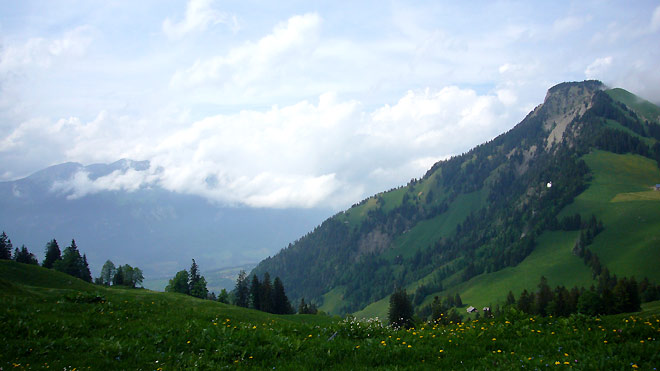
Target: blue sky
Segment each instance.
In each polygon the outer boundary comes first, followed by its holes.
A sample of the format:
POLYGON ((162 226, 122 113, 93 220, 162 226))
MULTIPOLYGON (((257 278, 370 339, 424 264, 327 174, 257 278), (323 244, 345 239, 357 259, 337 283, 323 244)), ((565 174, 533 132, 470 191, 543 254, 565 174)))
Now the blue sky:
POLYGON ((75 197, 105 189, 134 189, 136 185, 157 185, 180 192, 197 194, 218 202, 259 207, 327 207, 341 209, 369 195, 399 185, 422 175, 434 162, 462 152, 511 128, 539 103, 550 86, 563 81, 599 79, 610 86, 623 87, 653 102, 660 102, 660 3, 651 1, 465 2, 265 2, 196 0, 186 1, 0 1, 0 181, 18 178, 50 165, 71 160, 87 164, 127 158, 152 161, 149 172, 124 171, 92 182, 82 173, 69 184, 75 197))

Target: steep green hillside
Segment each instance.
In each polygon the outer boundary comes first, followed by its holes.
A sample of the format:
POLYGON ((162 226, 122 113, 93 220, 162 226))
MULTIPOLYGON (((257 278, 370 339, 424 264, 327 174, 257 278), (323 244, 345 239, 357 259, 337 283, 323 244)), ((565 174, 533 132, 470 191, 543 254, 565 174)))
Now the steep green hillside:
POLYGON ((93 291, 61 287, 70 284, 56 272, 13 262, 1 262, 0 267, 0 350, 0 369, 116 370, 247 369, 428 369, 495 369, 566 367, 590 369, 652 368, 660 362, 655 334, 660 330, 660 302, 646 304, 641 313, 593 318, 581 315, 564 318, 533 317, 513 310, 505 312, 501 318, 444 325, 423 322, 416 328, 406 330, 384 326, 379 322, 308 315, 278 316, 177 294, 106 288, 77 283, 93 291), (44 286, 45 282, 53 282, 53 287, 44 286))
POLYGON ((332 313, 354 312, 360 315, 383 315, 389 295, 397 285, 415 295, 417 306, 427 304, 436 294, 457 293, 478 305, 498 302, 511 290, 515 293, 535 286, 544 274, 552 284, 590 286, 590 269, 572 252, 580 233, 592 215, 605 227, 589 247, 610 271, 622 275, 647 276, 657 282, 660 278, 652 263, 660 250, 657 221, 660 215, 651 186, 659 182, 657 163, 660 159, 660 126, 651 118, 659 108, 617 89, 604 91, 601 82, 587 81, 579 83, 564 83, 550 89, 544 102, 510 131, 461 155, 437 163, 420 179, 414 179, 405 186, 375 195, 336 215, 276 255, 261 262, 253 272, 259 275, 266 271, 281 277, 294 300, 304 297, 320 304, 322 309, 332 313), (581 216, 581 225, 569 227, 565 221, 577 213, 581 216))

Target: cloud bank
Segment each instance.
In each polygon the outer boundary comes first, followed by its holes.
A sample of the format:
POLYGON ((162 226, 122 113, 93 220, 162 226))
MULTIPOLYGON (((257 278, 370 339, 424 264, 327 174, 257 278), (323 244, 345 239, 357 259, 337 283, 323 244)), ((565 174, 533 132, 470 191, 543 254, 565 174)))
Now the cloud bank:
POLYGON ((477 7, 431 2, 356 5, 347 13, 343 3, 320 4, 312 10, 299 4, 227 3, 208 0, 191 0, 184 4, 146 0, 137 4, 108 3, 101 6, 44 4, 39 7, 0 6, 0 138, 0 180, 14 179, 59 162, 74 161, 86 164, 124 159, 150 160, 150 170, 125 169, 94 180, 83 172, 52 189, 74 198, 105 190, 130 190, 154 186, 205 197, 213 202, 256 207, 329 207, 341 209, 365 197, 421 176, 434 162, 461 153, 511 128, 542 100, 548 87, 563 81, 599 79, 611 86, 620 86, 655 102, 660 102, 660 48, 660 7, 648 1, 633 7, 624 2, 560 2, 536 5, 496 2, 477 7))

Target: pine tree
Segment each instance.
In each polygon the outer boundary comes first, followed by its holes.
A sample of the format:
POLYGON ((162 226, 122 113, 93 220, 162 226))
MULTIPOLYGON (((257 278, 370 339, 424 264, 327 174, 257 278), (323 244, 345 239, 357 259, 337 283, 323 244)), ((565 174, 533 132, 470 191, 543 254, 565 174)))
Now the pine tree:
POLYGON ((124 270, 123 266, 119 266, 115 272, 114 276, 113 277, 112 284, 115 286, 120 285, 124 285, 124 270))
POLYGON ((249 290, 245 270, 240 270, 236 283, 235 290, 235 300, 234 304, 241 307, 248 307, 249 303, 249 290))
POLYGON ((273 313, 278 314, 289 314, 294 313, 290 303, 285 291, 283 284, 280 278, 276 277, 273 284, 273 313))
POLYGON ((188 284, 189 286, 188 291, 192 296, 193 287, 197 286, 198 283, 200 279, 200 275, 198 270, 198 266, 193 258, 189 273, 189 279, 188 284))
POLYGON ((17 248, 15 252, 14 260, 17 262, 27 264, 33 264, 38 265, 38 262, 34 254, 30 253, 25 245, 22 245, 20 250, 17 248))
POLYGON ((8 237, 4 231, 3 231, 1 235, 0 236, 0 259, 5 260, 9 260, 11 259, 12 247, 13 247, 11 241, 8 237))
POLYGON ((269 313, 273 313, 273 295, 272 291, 273 291, 269 273, 267 271, 264 275, 263 280, 261 284, 260 290, 261 294, 260 300, 261 310, 269 313))
POLYGON ((509 305, 515 305, 516 302, 515 297, 512 291, 509 291, 506 300, 506 304, 509 305))
POLYGON ((413 310, 412 303, 405 289, 402 289, 397 287, 394 292, 390 297, 389 304, 388 317, 390 324, 394 326, 410 328, 414 322, 412 322, 413 310))
POLYGON ((54 239, 47 243, 46 248, 45 258, 42 266, 46 268, 52 268, 55 262, 62 259, 60 249, 56 240, 54 239))
POLYGON ((90 269, 87 261, 86 254, 83 254, 83 256, 80 274, 80 278, 87 282, 92 282, 92 277, 90 269))
POLYGON ((460 293, 456 293, 455 295, 454 302, 454 306, 458 307, 462 307, 463 305, 462 300, 459 294, 460 293))
POLYGON ((553 295, 552 291, 547 282, 547 279, 543 276, 542 276, 538 285, 539 289, 536 294, 533 309, 535 313, 544 316, 547 314, 547 307, 549 303, 553 300, 553 295))
POLYGON ((527 313, 531 313, 532 309, 532 305, 534 300, 534 297, 525 289, 520 295, 520 296, 517 302, 517 309, 523 312, 527 313))
POLYGON ((82 278, 81 273, 84 268, 83 264, 84 264, 82 257, 79 252, 76 244, 74 239, 72 240, 71 245, 66 248, 65 249, 62 255, 62 260, 56 261, 52 267, 57 270, 75 277, 82 278))
POLYGON ((256 274, 252 276, 250 288, 250 304, 252 308, 258 310, 262 310, 260 298, 261 298, 261 285, 258 278, 256 274))
POLYGON ((433 301, 431 305, 431 320, 436 321, 440 321, 444 315, 444 310, 441 299, 437 296, 435 296, 433 301))

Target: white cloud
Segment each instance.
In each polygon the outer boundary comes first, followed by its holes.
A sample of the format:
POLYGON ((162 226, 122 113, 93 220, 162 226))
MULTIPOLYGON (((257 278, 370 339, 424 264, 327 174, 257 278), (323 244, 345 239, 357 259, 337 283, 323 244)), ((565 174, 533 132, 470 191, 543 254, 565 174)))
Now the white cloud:
POLYGON ((612 64, 613 58, 611 55, 606 57, 598 58, 588 65, 584 72, 586 78, 591 79, 602 79, 603 74, 607 71, 612 64))
POLYGON ((186 9, 184 18, 178 22, 173 22, 170 18, 166 18, 162 24, 162 30, 170 39, 180 39, 193 32, 200 32, 206 30, 209 25, 224 24, 230 27, 235 33, 239 28, 237 17, 224 12, 221 12, 213 8, 214 0, 189 0, 186 9))
MULTIPOLYGON (((357 101, 340 101, 332 92, 321 95, 316 103, 304 101, 284 107, 274 106, 264 111, 246 110, 236 114, 210 116, 181 129, 173 130, 159 138, 141 138, 140 160, 149 159, 152 167, 147 171, 123 170, 93 180, 85 173, 79 173, 68 181, 59 183, 52 188, 74 199, 103 190, 135 190, 145 186, 159 186, 176 192, 200 195, 214 201, 229 204, 242 204, 254 207, 326 207, 343 208, 366 196, 395 186, 414 177, 420 177, 437 160, 458 153, 499 133, 508 124, 505 106, 496 95, 479 95, 473 90, 449 87, 438 90, 430 89, 408 92, 393 105, 387 105, 368 111, 357 101)), ((75 118, 57 121, 47 134, 53 141, 64 142, 67 138, 67 152, 71 158, 79 158, 96 146, 95 156, 105 156, 106 161, 119 157, 133 157, 130 152, 133 141, 119 142, 132 136, 129 132, 119 135, 114 141, 106 136, 107 131, 128 118, 114 117, 102 112, 94 120, 85 123, 75 118)), ((26 128, 12 139, 18 143, 24 135, 37 135, 26 128)))
POLYGON ((225 55, 196 61, 193 65, 185 70, 177 71, 171 79, 171 84, 175 87, 191 87, 208 84, 230 84, 240 87, 245 87, 255 80, 271 75, 279 76, 286 70, 294 70, 297 66, 290 62, 300 58, 305 58, 303 54, 311 52, 308 46, 316 41, 318 30, 321 20, 317 14, 306 14, 289 18, 287 22, 278 24, 269 35, 262 38, 255 43, 249 42, 232 49, 225 55))
POLYGON ((16 72, 20 69, 33 66, 43 68, 49 67, 55 58, 61 58, 69 56, 78 57, 84 54, 92 40, 91 33, 91 28, 87 26, 80 26, 66 32, 59 38, 51 39, 38 37, 30 38, 23 43, 5 40, 3 47, 0 51, 0 74, 5 74, 11 72, 16 72))
POLYGON ((653 12, 651 20, 651 24, 650 29, 654 32, 660 30, 660 6, 657 6, 653 12))

